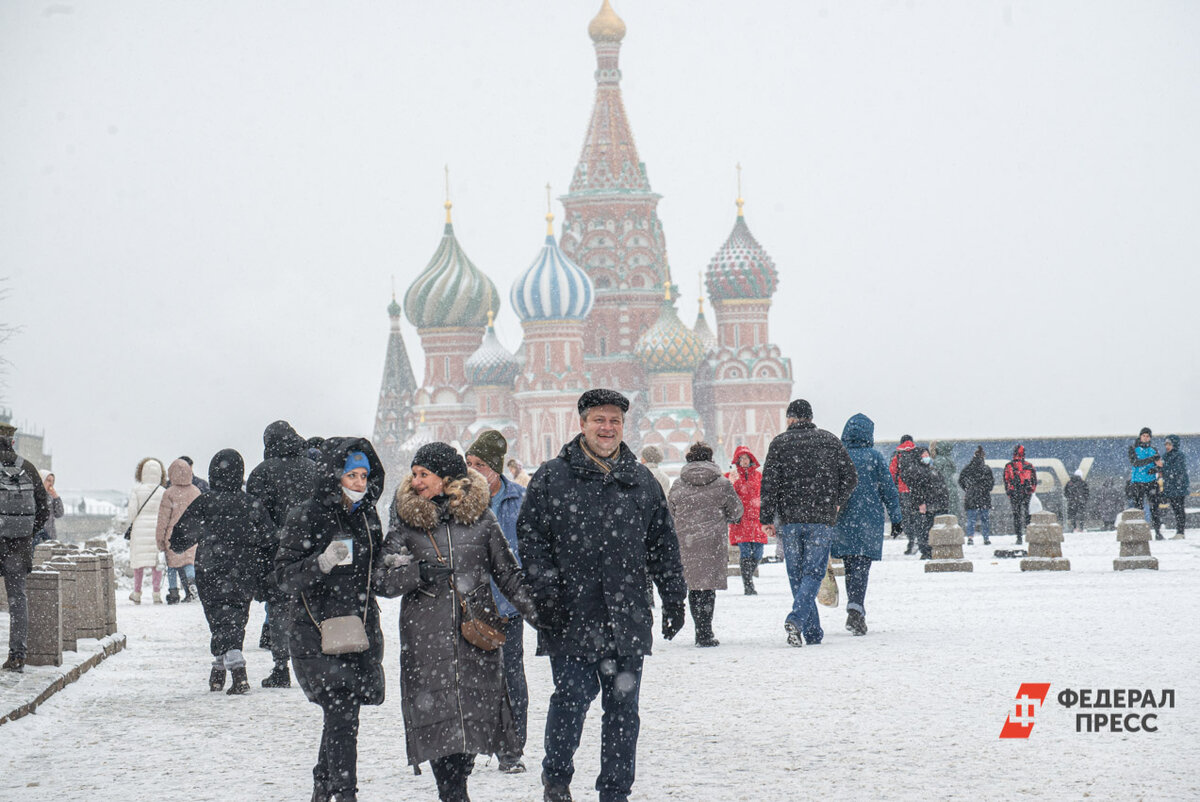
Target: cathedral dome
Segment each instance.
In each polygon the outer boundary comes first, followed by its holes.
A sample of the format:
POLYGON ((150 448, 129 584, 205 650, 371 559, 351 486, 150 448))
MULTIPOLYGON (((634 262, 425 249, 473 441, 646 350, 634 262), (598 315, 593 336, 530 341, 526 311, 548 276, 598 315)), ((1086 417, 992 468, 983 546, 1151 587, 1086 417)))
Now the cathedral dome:
POLYGON ((706 282, 708 293, 714 301, 733 299, 769 299, 777 288, 778 274, 772 259, 752 235, 741 212, 741 199, 738 200, 739 212, 734 228, 726 241, 709 263, 706 273, 706 282))
POLYGON ((706 349, 700 338, 679 319, 668 289, 667 296, 663 301, 658 319, 640 338, 635 347, 635 353, 648 371, 657 373, 670 372, 693 372, 702 360, 706 349))
POLYGON ((465 362, 465 370, 469 383, 476 386, 483 385, 512 385, 520 369, 520 364, 516 357, 501 345, 489 318, 487 330, 480 346, 465 362))
POLYGON ((594 42, 608 41, 621 42, 626 32, 626 25, 611 7, 609 0, 604 0, 601 9, 588 25, 588 33, 594 42))
POLYGON ((404 299, 404 309, 409 319, 418 329, 458 327, 481 328, 486 325, 488 310, 499 308, 500 299, 494 284, 469 259, 456 239, 451 221, 447 220, 439 247, 424 270, 407 290, 404 299))
POLYGON ((510 295, 510 301, 521 321, 581 320, 586 318, 592 307, 594 299, 594 290, 592 282, 585 272, 565 255, 554 239, 552 231, 548 231, 543 247, 532 263, 513 285, 510 295))
POLYGON ((703 346, 706 354, 716 350, 718 346, 718 339, 710 327, 706 319, 703 307, 703 298, 700 298, 697 318, 692 330, 695 335, 699 338, 703 346))

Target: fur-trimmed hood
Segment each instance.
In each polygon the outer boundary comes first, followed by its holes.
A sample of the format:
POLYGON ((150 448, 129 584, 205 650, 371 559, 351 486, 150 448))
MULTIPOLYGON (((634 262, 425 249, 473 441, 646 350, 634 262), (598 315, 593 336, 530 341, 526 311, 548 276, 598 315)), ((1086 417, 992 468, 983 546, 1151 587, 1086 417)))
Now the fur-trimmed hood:
POLYGON ((488 484, 482 475, 473 469, 468 469, 467 476, 448 482, 445 487, 445 492, 449 499, 443 506, 422 497, 412 488, 412 474, 407 475, 395 493, 394 506, 401 521, 412 528, 425 532, 433 531, 445 515, 461 525, 470 525, 478 521, 489 508, 491 498, 488 484))

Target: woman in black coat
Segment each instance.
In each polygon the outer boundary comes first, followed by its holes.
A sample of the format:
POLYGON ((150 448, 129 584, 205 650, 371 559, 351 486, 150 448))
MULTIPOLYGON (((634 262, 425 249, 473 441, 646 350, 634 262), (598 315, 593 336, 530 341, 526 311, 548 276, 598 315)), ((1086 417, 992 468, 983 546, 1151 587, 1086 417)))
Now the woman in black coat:
POLYGON ((902 477, 911 492, 910 501, 914 514, 914 522, 917 527, 915 533, 921 559, 926 560, 931 558, 931 548, 929 544, 929 532, 936 515, 948 513, 949 507, 949 496, 947 488, 941 476, 932 468, 932 459, 927 449, 921 449, 919 461, 912 461, 903 473, 902 477))
POLYGON ((992 469, 986 464, 984 448, 978 446, 972 459, 959 475, 958 483, 964 492, 964 507, 966 511, 966 521, 967 543, 972 544, 977 522, 983 538, 983 545, 990 545, 990 511, 992 506, 991 493, 996 481, 992 469))
POLYGON ((214 455, 209 466, 210 491, 199 495, 189 505, 173 528, 170 543, 171 550, 180 553, 198 543, 195 564, 197 589, 211 632, 210 651, 214 657, 208 686, 212 692, 224 688, 227 671, 232 673, 232 684, 227 694, 244 694, 250 690, 242 647, 251 602, 271 567, 276 541, 271 521, 262 505, 242 491, 244 464, 241 455, 234 449, 225 449, 214 455))
POLYGON ((357 738, 360 706, 381 704, 384 700, 383 643, 379 622, 379 609, 370 585, 381 564, 383 530, 375 506, 384 488, 384 469, 369 441, 361 438, 330 438, 324 442, 312 499, 289 510, 274 564, 277 587, 289 597, 289 646, 296 678, 309 700, 321 706, 325 716, 318 761, 314 768, 314 802, 345 802, 356 799, 357 738), (322 652, 322 635, 317 623, 345 615, 363 619, 368 648, 360 652, 329 654, 322 652))

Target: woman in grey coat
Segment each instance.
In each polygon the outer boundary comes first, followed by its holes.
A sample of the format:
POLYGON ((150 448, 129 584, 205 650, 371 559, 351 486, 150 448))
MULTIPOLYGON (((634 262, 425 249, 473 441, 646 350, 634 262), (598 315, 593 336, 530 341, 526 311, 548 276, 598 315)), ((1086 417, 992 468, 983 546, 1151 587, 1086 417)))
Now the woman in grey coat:
POLYGON ((388 536, 382 549, 384 566, 375 582, 378 595, 402 597, 400 620, 402 705, 408 760, 413 767, 429 760, 443 802, 467 802, 467 781, 477 753, 494 754, 516 748, 516 734, 505 684, 500 649, 486 651, 468 642, 461 633, 464 600, 486 620, 498 623, 490 583, 494 579, 502 594, 535 626, 536 612, 519 567, 489 506, 490 492, 484 477, 467 467, 462 457, 446 443, 436 442, 420 447, 412 463, 412 471, 395 493, 388 536))
POLYGON ((727 588, 728 542, 728 525, 742 520, 743 505, 732 484, 712 461, 714 451, 705 442, 692 444, 686 456, 687 461, 670 491, 668 502, 674 520, 694 624, 696 646, 707 647, 720 645, 712 630, 716 590, 727 588))

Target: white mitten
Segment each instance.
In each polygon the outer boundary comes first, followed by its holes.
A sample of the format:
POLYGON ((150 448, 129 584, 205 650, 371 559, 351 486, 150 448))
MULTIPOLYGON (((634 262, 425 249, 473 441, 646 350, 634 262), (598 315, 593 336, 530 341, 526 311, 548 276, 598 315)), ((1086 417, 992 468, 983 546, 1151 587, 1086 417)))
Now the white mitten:
POLYGON ((318 556, 318 568, 325 574, 329 574, 334 566, 349 556, 349 549, 345 543, 340 540, 333 540, 327 547, 322 554, 318 556))

